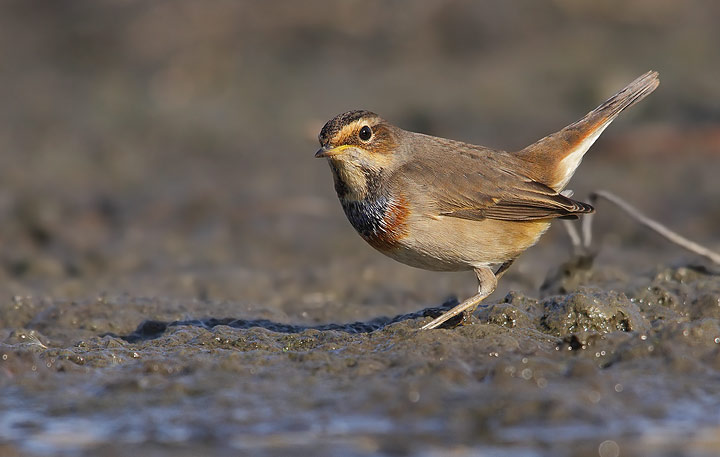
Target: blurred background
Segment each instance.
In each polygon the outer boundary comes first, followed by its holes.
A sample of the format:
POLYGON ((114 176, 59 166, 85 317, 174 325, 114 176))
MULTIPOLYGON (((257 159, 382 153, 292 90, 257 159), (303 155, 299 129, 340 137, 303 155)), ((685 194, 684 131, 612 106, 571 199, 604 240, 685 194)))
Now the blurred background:
MULTIPOLYGON (((305 1, 130 1, 5 1, 0 8, 0 275, 3 301, 15 295, 91 301, 100 295, 157 296, 251 304, 285 310, 293 321, 367 318, 379 312, 362 305, 386 306, 389 314, 436 304, 450 294, 467 295, 476 287, 472 274, 428 273, 395 263, 372 250, 352 230, 336 200, 327 164, 314 158, 319 130, 326 120, 348 109, 370 109, 402 128, 509 150, 518 149, 574 121, 646 70, 659 70, 662 84, 653 95, 621 116, 592 148, 570 185, 580 199, 597 187, 615 191, 681 233, 718 250, 720 146, 720 3, 709 0, 516 1, 305 1)), ((649 270, 658 263, 684 263, 695 258, 631 223, 615 209, 601 204, 597 220, 600 263, 629 271, 649 270)), ((537 246, 522 256, 497 293, 518 289, 534 295, 544 277, 570 255, 567 237, 558 223, 537 246)))

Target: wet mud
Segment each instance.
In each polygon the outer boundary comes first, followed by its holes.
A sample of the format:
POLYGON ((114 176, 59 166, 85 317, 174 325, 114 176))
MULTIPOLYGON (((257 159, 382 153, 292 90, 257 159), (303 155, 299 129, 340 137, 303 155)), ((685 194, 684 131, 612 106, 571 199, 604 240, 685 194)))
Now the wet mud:
MULTIPOLYGON (((582 271, 586 283, 565 294, 534 298, 516 292, 483 307, 472 321, 458 328, 418 331, 440 308, 349 324, 297 325, 265 319, 214 318, 185 320, 146 320, 133 329, 125 313, 175 314, 177 304, 171 301, 127 301, 122 298, 70 304, 17 297, 11 306, 0 307, 3 329, 1 352, 0 438, 5 442, 4 455, 133 455, 163 455, 176 447, 178 454, 244 452, 256 455, 463 455, 560 455, 595 454, 599 447, 660 455, 711 455, 720 445, 720 272, 709 267, 690 265, 666 268, 622 280, 623 286, 602 287, 591 270, 582 271)), ((183 313, 205 313, 212 303, 183 307, 183 313)))

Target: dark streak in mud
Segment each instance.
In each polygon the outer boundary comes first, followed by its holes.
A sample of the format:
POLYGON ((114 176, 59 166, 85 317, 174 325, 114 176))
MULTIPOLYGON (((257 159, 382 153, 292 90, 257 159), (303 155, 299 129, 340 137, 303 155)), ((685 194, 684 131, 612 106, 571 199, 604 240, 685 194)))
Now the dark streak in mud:
MULTIPOLYGON (((428 308, 419 312, 402 314, 391 318, 379 317, 366 322, 357 322, 346 324, 327 324, 314 326, 285 324, 265 319, 252 320, 229 318, 218 319, 214 318, 166 322, 158 321, 146 321, 140 324, 136 330, 130 334, 119 338, 132 343, 157 338, 163 334, 169 327, 182 326, 193 326, 208 329, 220 325, 238 329, 247 329, 256 327, 279 333, 299 333, 309 330, 325 331, 334 330, 349 333, 368 333, 376 331, 394 323, 424 317, 436 317, 458 304, 457 299, 450 299, 438 307, 428 308)), ((110 333, 102 336, 118 336, 110 333)))

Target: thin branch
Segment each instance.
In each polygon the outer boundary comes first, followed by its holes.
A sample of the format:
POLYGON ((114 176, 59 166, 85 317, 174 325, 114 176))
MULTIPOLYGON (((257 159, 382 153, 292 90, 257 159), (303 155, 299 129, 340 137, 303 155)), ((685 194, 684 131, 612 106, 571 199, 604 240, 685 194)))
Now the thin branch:
POLYGON ((577 251, 582 245, 582 241, 578 231, 574 223, 569 220, 562 220, 563 224, 569 236, 574 250, 577 251))
MULTIPOLYGON (((594 204, 599 197, 604 199, 616 205, 639 223, 649 228, 664 237, 671 242, 676 244, 696 254, 706 258, 716 264, 720 264, 720 254, 713 251, 674 232, 662 224, 644 215, 637 209, 618 196, 608 191, 600 190, 590 194, 590 203, 594 204)), ((584 244, 587 248, 591 241, 591 226, 592 220, 591 215, 585 215, 583 222, 583 232, 584 244)))
MULTIPOLYGON (((592 241, 592 223, 595 215, 594 213, 590 213, 583 216, 582 221, 582 233, 583 245, 585 249, 589 249, 591 245, 592 241)), ((589 199, 591 204, 591 205, 595 205, 597 199, 592 193, 589 199)))

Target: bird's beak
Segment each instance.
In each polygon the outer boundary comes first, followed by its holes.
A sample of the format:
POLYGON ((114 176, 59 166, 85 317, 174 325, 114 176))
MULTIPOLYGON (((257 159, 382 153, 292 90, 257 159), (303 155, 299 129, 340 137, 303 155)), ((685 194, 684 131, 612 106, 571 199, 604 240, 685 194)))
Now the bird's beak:
POLYGON ((331 148, 333 147, 322 147, 316 152, 314 157, 317 158, 331 157, 335 156, 339 154, 349 146, 347 145, 342 145, 337 147, 331 148))

